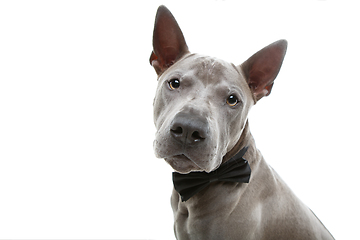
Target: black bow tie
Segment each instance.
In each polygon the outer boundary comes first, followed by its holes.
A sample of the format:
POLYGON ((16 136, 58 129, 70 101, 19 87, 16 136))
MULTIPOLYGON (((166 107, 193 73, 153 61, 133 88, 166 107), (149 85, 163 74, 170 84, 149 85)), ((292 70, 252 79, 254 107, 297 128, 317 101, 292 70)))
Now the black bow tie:
POLYGON ((223 164, 217 169, 209 173, 203 172, 191 172, 187 174, 181 174, 173 171, 173 182, 175 190, 181 195, 182 201, 186 201, 194 195, 202 190, 208 186, 211 182, 218 181, 238 182, 247 183, 249 182, 251 171, 248 161, 243 158, 244 155, 248 148, 246 147, 229 160, 223 164))

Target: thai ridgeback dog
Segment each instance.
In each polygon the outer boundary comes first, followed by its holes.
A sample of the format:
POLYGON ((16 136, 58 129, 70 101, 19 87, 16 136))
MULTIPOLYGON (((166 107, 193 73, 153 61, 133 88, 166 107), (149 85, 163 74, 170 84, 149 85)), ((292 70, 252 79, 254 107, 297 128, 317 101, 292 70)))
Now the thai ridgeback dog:
MULTIPOLYGON (((249 129, 248 114, 252 106, 263 97, 270 94, 275 79, 279 71, 287 49, 287 41, 280 40, 269 45, 256 53, 239 66, 213 57, 190 53, 181 30, 171 12, 164 6, 160 6, 157 12, 153 35, 153 51, 149 60, 158 75, 158 85, 154 102, 154 120, 157 131, 154 146, 156 157, 165 159, 175 171, 175 176, 186 177, 191 176, 209 178, 208 183, 189 196, 183 196, 176 190, 175 181, 171 201, 174 217, 174 229, 176 238, 180 240, 252 240, 291 240, 334 239, 330 233, 312 211, 299 200, 280 177, 266 162, 257 148, 249 129), (223 167, 231 176, 239 174, 227 165, 241 150, 243 155, 230 162, 241 162, 245 180, 233 181, 222 181, 217 171, 223 167)), ((193 181, 188 179, 182 187, 191 189, 193 181)))

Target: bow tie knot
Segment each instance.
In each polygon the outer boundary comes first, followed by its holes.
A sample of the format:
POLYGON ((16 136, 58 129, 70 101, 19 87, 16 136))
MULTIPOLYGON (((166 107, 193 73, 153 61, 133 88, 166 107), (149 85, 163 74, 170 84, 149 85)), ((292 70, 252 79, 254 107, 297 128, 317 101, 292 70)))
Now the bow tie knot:
POLYGON ((250 178, 251 170, 248 161, 243 158, 248 148, 246 147, 229 160, 223 164, 217 169, 209 173, 203 172, 191 172, 187 174, 181 174, 173 171, 173 181, 175 190, 181 195, 182 201, 186 201, 194 195, 202 190, 207 187, 210 183, 218 181, 233 182, 237 182, 248 183, 250 178))

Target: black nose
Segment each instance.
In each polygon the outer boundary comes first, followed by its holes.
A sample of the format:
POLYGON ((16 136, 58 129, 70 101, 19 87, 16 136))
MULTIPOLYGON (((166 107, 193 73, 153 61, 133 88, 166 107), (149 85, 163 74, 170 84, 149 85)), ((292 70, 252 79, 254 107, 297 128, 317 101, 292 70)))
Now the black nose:
POLYGON ((209 126, 207 121, 205 117, 195 115, 195 114, 179 112, 175 117, 170 127, 170 134, 177 140, 183 144, 193 144, 202 142, 208 137, 209 133, 209 126))

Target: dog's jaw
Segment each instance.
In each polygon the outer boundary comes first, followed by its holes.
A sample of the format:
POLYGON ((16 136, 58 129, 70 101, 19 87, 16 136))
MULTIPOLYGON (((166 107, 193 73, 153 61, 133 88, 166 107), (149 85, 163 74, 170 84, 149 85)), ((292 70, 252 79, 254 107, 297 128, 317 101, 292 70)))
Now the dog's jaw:
POLYGON ((193 161, 184 155, 182 154, 183 155, 178 155, 170 157, 164 158, 167 163, 177 172, 185 174, 190 172, 197 171, 205 171, 205 169, 203 169, 200 167, 193 161))

